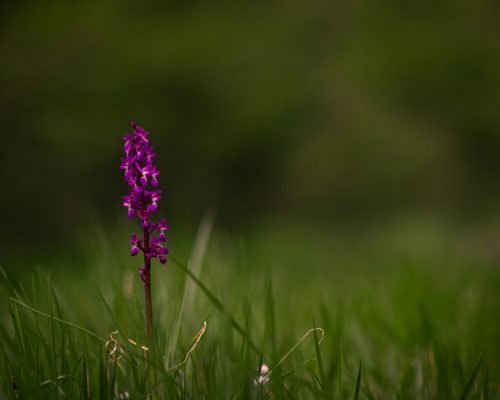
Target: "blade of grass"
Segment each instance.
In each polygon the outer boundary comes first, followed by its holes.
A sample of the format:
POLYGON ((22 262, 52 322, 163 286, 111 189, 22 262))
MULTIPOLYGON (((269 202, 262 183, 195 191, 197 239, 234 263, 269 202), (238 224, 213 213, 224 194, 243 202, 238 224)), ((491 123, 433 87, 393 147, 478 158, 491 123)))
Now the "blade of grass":
POLYGON ((339 396, 340 400, 343 400, 344 389, 343 386, 343 358, 344 360, 343 351, 343 347, 342 340, 343 339, 339 338, 339 349, 338 374, 338 378, 339 396))
POLYGON ((488 400, 489 395, 488 390, 489 381, 488 370, 486 369, 484 376, 483 382, 482 389, 483 400, 488 400))
POLYGON ((216 308, 227 318, 234 329, 247 341, 249 345, 256 353, 261 354, 261 350, 255 345, 251 339, 248 334, 236 321, 227 311, 220 300, 196 277, 188 268, 176 259, 172 257, 173 263, 190 277, 200 288, 209 299, 216 308))
POLYGON ((266 326, 267 332, 266 336, 269 337, 271 344, 271 351, 272 361, 276 360, 277 356, 277 350, 276 327, 276 320, 275 307, 273 295, 273 288, 271 274, 269 267, 267 270, 265 282, 265 304, 266 326))
MULTIPOLYGON (((178 339, 181 325, 182 321, 182 317, 184 313, 184 307, 186 299, 188 284, 189 280, 189 276, 186 274, 184 285, 183 292, 181 300, 175 321, 172 325, 174 328, 169 332, 169 336, 167 344, 165 361, 167 370, 169 366, 170 359, 173 359, 176 350, 178 345, 178 339)), ((187 268, 190 269, 190 263, 188 262, 187 268)))
POLYGON ((166 370, 166 372, 176 369, 183 365, 187 362, 189 357, 196 347, 200 341, 206 330, 207 326, 207 324, 205 320, 202 325, 202 326, 198 332, 193 338, 190 345, 183 358, 182 361, 166 370))
POLYGON ((100 349, 99 360, 99 399, 102 400, 106 400, 107 384, 108 382, 106 373, 106 369, 104 363, 104 358, 102 352, 102 345, 100 349))
POLYGON ((339 307, 337 324, 338 328, 337 327, 338 341, 338 381, 339 399, 343 400, 344 396, 344 384, 343 371, 344 367, 343 340, 342 342, 343 334, 343 313, 344 311, 343 300, 341 300, 339 307))
POLYGON ((324 330, 321 328, 312 328, 306 332, 290 349, 278 362, 273 368, 271 368, 267 375, 269 378, 273 372, 282 364, 297 347, 312 333, 316 331, 322 332, 321 333, 321 337, 319 341, 319 343, 321 343, 324 337, 324 330))
POLYGON ((476 380, 479 373, 483 364, 484 359, 485 355, 485 351, 483 351, 473 371, 470 376, 466 385, 463 390, 460 400, 464 400, 468 397, 470 392, 471 392, 473 385, 476 380))
POLYGON ((90 336, 106 344, 106 339, 105 339, 86 329, 70 322, 61 319, 50 315, 40 311, 28 305, 23 303, 15 298, 9 297, 9 300, 28 309, 36 314, 40 315, 58 322, 65 325, 73 328, 85 333, 90 336))
POLYGON ((357 377, 355 390, 353 400, 358 400, 359 398, 361 383, 362 366, 362 362, 360 360, 359 367, 357 377))
POLYGON ((22 297, 18 291, 16 290, 15 286, 7 274, 5 270, 1 264, 0 267, 0 274, 5 282, 7 284, 3 285, 4 288, 8 288, 12 291, 14 295, 18 297, 22 297))
POLYGON ((317 330, 316 329, 316 324, 313 316, 314 336, 314 341, 316 356, 316 361, 318 366, 319 374, 319 381, 323 396, 326 400, 332 398, 333 393, 331 389, 331 385, 327 377, 325 370, 322 356, 321 351, 319 346, 320 344, 318 340, 317 330))
MULTIPOLYGON (((196 276, 200 276, 200 274, 211 233, 214 224, 215 216, 215 212, 211 210, 204 215, 199 227, 191 254, 191 264, 190 264, 192 273, 196 276)), ((185 306, 187 310, 191 310, 193 306, 196 296, 196 288, 188 283, 186 287, 186 291, 185 306)))
MULTIPOLYGON (((113 362, 112 365, 111 378, 109 384, 110 398, 112 399, 114 396, 115 385, 116 377, 117 362, 113 362)), ((107 377, 106 375, 105 378, 107 378, 107 377)), ((107 379, 106 379, 106 383, 107 381, 107 379)))
POLYGON ((99 288, 96 282, 94 281, 95 288, 97 291, 102 302, 113 322, 118 330, 122 330, 122 328, 121 324, 117 320, 108 302, 99 288))
POLYGON ((13 320, 16 336, 19 340, 23 353, 27 352, 26 351, 26 348, 24 334, 21 324, 19 311, 16 305, 9 305, 10 310, 10 314, 13 320))
MULTIPOLYGON (((214 223, 215 214, 212 210, 204 216, 200 224, 195 240, 191 254, 191 261, 187 264, 187 269, 192 271, 193 275, 200 276, 200 274, 208 243, 214 223)), ((184 309, 192 311, 196 295, 195 287, 191 283, 187 274, 184 285, 182 297, 174 327, 168 344, 167 354, 173 355, 177 347, 180 328, 184 314, 184 309)))
POLYGON ((82 389, 82 398, 86 400, 90 399, 89 392, 90 392, 89 383, 88 369, 86 357, 84 355, 83 359, 82 374, 82 385, 81 383, 82 389))
POLYGON ((56 342, 56 336, 53 311, 53 298, 51 288, 52 287, 51 280, 51 276, 50 271, 47 277, 47 292, 49 312, 50 318, 49 317, 50 335, 52 347, 51 349, 47 346, 48 357, 51 363, 51 367, 52 371, 51 376, 57 376, 57 365, 56 342))

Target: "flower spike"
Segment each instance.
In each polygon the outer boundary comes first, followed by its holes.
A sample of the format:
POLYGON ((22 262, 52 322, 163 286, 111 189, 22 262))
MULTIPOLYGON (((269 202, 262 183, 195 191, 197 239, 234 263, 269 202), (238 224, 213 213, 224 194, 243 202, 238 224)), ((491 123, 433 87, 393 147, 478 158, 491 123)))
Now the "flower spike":
POLYGON ((143 229, 143 238, 139 239, 134 232, 130 238, 131 256, 135 256, 141 251, 144 256, 144 265, 139 270, 141 279, 145 286, 148 335, 152 336, 152 319, 150 273, 151 263, 152 258, 157 258, 162 264, 166 264, 168 251, 164 244, 166 237, 165 233, 168 229, 167 222, 163 219, 156 223, 150 221, 150 214, 157 211, 162 192, 158 188, 159 184, 158 179, 160 172, 153 162, 156 156, 148 138, 149 133, 132 121, 133 133, 126 133, 123 138, 124 142, 123 146, 125 157, 121 158, 120 169, 124 170, 124 178, 129 187, 129 194, 122 197, 122 203, 127 209, 128 218, 136 216, 141 220, 143 229), (159 235, 153 235, 157 231, 159 235))

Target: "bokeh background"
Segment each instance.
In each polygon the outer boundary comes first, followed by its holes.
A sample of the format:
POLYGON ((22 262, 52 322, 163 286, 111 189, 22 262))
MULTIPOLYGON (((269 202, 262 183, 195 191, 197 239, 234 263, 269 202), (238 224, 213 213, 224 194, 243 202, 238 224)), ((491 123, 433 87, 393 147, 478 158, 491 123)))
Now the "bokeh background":
POLYGON ((122 136, 132 119, 149 131, 157 152, 164 198, 159 211, 170 219, 174 243, 176 229, 194 229, 207 210, 217 210, 216 227, 234 232, 282 223, 287 226, 304 222, 351 233, 353 238, 373 226, 424 220, 474 234, 480 248, 495 260, 500 236, 500 2, 492 0, 448 0, 409 2, 367 0, 292 2, 172 2, 97 1, 79 2, 39 1, 8 2, 0 7, 0 117, 1 123, 0 168, 0 262, 9 270, 36 263, 41 257, 58 256, 70 248, 76 237, 92 231, 96 224, 113 227, 127 220, 119 199, 127 190, 118 167, 122 149, 122 136))

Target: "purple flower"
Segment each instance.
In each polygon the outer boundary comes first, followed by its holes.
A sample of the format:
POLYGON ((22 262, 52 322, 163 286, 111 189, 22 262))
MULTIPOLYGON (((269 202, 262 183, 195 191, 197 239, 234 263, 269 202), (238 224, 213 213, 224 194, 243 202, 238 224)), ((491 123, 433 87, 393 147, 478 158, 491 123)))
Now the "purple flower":
POLYGON ((165 233, 168 229, 167 223, 163 218, 157 223, 150 221, 150 214, 157 211, 162 192, 158 188, 158 177, 161 173, 154 164, 155 154, 153 148, 148 139, 149 133, 132 122, 133 133, 126 133, 123 138, 125 156, 121 158, 120 168, 124 171, 125 181, 129 187, 129 193, 122 198, 122 203, 127 209, 128 218, 137 216, 142 223, 143 236, 139 239, 134 232, 130 240, 131 249, 130 253, 133 257, 141 251, 144 257, 144 265, 139 269, 140 277, 144 284, 147 326, 148 336, 152 337, 153 327, 153 318, 151 296, 151 260, 156 257, 162 264, 166 264, 168 251, 164 244, 166 237, 165 233))
POLYGON ((151 257, 155 257, 159 259, 162 264, 166 264, 166 254, 168 254, 168 250, 163 244, 161 238, 160 238, 156 236, 152 236, 151 244, 150 245, 151 257))
POLYGON ((132 234, 131 241, 130 239, 131 247, 131 256, 133 256, 137 255, 140 247, 141 246, 138 239, 137 238, 136 234, 132 234))
POLYGON ((166 240, 165 233, 168 229, 167 222, 163 219, 156 223, 150 221, 150 214, 157 211, 162 192, 158 188, 158 178, 160 172, 153 162, 156 156, 148 138, 149 133, 132 122, 133 133, 126 133, 123 138, 125 156, 121 158, 120 169, 124 170, 124 178, 129 187, 129 193, 122 198, 122 203, 127 209, 129 218, 136 216, 141 220, 144 233, 144 237, 140 240, 134 232, 131 238, 131 255, 135 257, 141 250, 144 254, 146 265, 140 268, 141 278, 145 281, 145 276, 149 274, 150 262, 152 258, 157 258, 161 263, 165 263, 168 250, 163 244, 166 240), (149 236, 157 231, 158 235, 149 236))

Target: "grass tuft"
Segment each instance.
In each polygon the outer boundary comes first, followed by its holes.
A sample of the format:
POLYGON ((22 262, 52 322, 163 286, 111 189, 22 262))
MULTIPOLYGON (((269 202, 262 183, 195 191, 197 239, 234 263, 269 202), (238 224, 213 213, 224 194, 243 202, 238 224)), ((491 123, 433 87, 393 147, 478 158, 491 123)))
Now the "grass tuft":
MULTIPOLYGON (((489 400, 500 399, 500 350, 498 346, 500 302, 500 273, 497 269, 470 261, 448 265, 445 257, 380 254, 380 258, 363 254, 346 242, 334 252, 326 233, 315 236, 308 250, 306 240, 294 245, 275 234, 266 238, 247 238, 243 244, 218 233, 208 241, 211 226, 210 219, 200 233, 191 255, 192 264, 181 262, 181 254, 163 267, 153 265, 155 325, 154 336, 149 340, 144 330, 145 322, 142 287, 122 242, 115 245, 110 237, 88 252, 89 260, 81 260, 83 270, 77 264, 47 272, 39 269, 17 279, 0 267, 0 377, 0 399, 156 399, 318 399, 426 399, 445 398, 489 400)), ((390 235, 390 244, 394 245, 397 235, 390 235)))

